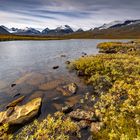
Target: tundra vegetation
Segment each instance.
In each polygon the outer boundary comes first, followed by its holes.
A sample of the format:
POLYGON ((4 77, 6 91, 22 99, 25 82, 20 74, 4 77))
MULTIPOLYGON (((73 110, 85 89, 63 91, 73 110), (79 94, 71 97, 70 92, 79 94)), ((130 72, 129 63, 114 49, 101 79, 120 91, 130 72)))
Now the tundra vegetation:
POLYGON ((99 132, 93 135, 95 139, 109 140, 107 139, 114 140, 127 140, 140 139, 140 57, 137 51, 139 51, 139 41, 127 43, 113 42, 107 42, 99 44, 98 47, 101 51, 107 54, 99 54, 95 56, 89 56, 75 60, 70 66, 78 71, 82 71, 88 84, 92 84, 96 94, 98 94, 96 102, 93 106, 93 110, 100 116, 100 121, 104 123, 104 125, 99 132))

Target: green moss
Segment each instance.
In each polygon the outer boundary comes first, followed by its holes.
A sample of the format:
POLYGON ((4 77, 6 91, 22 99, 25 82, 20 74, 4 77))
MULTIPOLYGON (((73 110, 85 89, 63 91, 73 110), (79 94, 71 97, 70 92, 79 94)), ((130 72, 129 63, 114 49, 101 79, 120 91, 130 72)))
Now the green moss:
POLYGON ((28 140, 32 139, 39 140, 69 140, 69 138, 72 134, 73 135, 78 137, 79 136, 78 131, 79 129, 77 125, 69 118, 65 118, 62 113, 55 113, 55 115, 54 116, 48 115, 47 118, 40 122, 36 120, 31 124, 27 126, 24 127, 21 132, 16 135, 14 139, 15 140, 28 140))

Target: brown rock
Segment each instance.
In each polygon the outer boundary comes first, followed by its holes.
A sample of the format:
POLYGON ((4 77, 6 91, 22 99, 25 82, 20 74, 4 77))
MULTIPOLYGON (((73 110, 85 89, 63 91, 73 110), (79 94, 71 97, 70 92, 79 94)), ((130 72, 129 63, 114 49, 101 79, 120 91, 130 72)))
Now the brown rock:
POLYGON ((69 65, 71 62, 70 61, 66 61, 65 64, 69 65))
POLYGON ((78 88, 76 84, 74 83, 73 83, 60 87, 58 87, 57 90, 61 92, 64 96, 70 96, 76 93, 77 92, 77 88, 78 88))
POLYGON ((53 80, 55 81, 51 81, 43 84, 39 86, 40 91, 41 90, 46 90, 44 91, 49 90, 50 90, 55 88, 61 84, 62 82, 62 80, 53 80))
POLYGON ((91 125, 90 131, 95 134, 99 132, 103 126, 104 126, 102 122, 92 122, 91 125))
POLYGON ((13 111, 12 107, 11 109, 10 107, 8 110, 1 112, 0 113, 0 123, 8 123, 9 125, 20 124, 24 123, 28 121, 35 116, 36 116, 38 112, 41 105, 41 101, 42 99, 40 98, 36 98, 32 100, 26 104, 21 106, 15 106, 13 111))
POLYGON ((23 76, 14 82, 17 84, 23 84, 24 83, 29 84, 35 86, 37 86, 41 83, 45 81, 45 76, 39 73, 31 72, 32 73, 28 73, 23 76))
POLYGON ((67 106, 62 107, 62 112, 66 114, 71 112, 72 110, 73 112, 73 106, 71 106, 67 105, 67 106))
POLYGON ((96 121, 97 119, 94 112, 90 111, 86 111, 81 109, 77 109, 76 111, 73 111, 67 115, 73 119, 80 120, 96 121))

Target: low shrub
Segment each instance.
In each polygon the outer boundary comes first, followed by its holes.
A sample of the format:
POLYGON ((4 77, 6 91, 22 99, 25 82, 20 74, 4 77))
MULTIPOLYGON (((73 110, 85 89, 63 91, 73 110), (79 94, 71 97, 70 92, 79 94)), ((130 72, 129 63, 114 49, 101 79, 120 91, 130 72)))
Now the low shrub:
POLYGON ((99 48, 99 52, 104 53, 126 53, 131 52, 136 50, 136 48, 135 43, 130 43, 132 42, 128 43, 116 42, 106 42, 98 44, 97 48, 98 47, 99 48))
POLYGON ((97 92, 99 96, 97 97, 97 101, 93 107, 93 109, 100 116, 100 120, 104 123, 104 127, 97 133, 92 135, 95 139, 108 140, 135 140, 133 139, 140 140, 140 57, 134 55, 124 54, 100 54, 95 56, 88 56, 77 60, 71 63, 71 67, 75 69, 84 73, 87 80, 87 83, 92 84, 94 88, 97 92))

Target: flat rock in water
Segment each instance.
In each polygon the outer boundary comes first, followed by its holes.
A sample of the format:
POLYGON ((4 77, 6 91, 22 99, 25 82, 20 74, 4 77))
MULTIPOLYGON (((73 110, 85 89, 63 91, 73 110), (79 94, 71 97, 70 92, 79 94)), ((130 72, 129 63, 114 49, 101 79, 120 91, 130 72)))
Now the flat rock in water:
POLYGON ((17 106, 16 105, 24 100, 25 96, 22 96, 18 98, 7 105, 6 108, 13 107, 17 106))
POLYGON ((39 73, 31 72, 32 73, 27 73, 21 77, 17 80, 16 79, 15 84, 19 85, 20 84, 25 84, 23 83, 29 84, 33 86, 39 86, 37 85, 42 84, 45 80, 45 76, 44 75, 39 73))
POLYGON ((21 106, 16 106, 13 108, 8 108, 6 111, 0 112, 0 122, 1 124, 8 123, 10 125, 18 124, 22 124, 28 121, 37 115, 39 111, 41 104, 42 99, 40 98, 36 98, 32 100, 26 104, 21 106))
POLYGON ((57 91, 61 92, 64 96, 70 96, 76 93, 78 88, 76 84, 74 83, 73 83, 60 87, 57 88, 57 91))
POLYGON ((82 120, 95 121, 96 119, 95 113, 91 111, 87 111, 80 109, 76 109, 78 110, 73 111, 68 114, 69 117, 76 120, 82 120))

